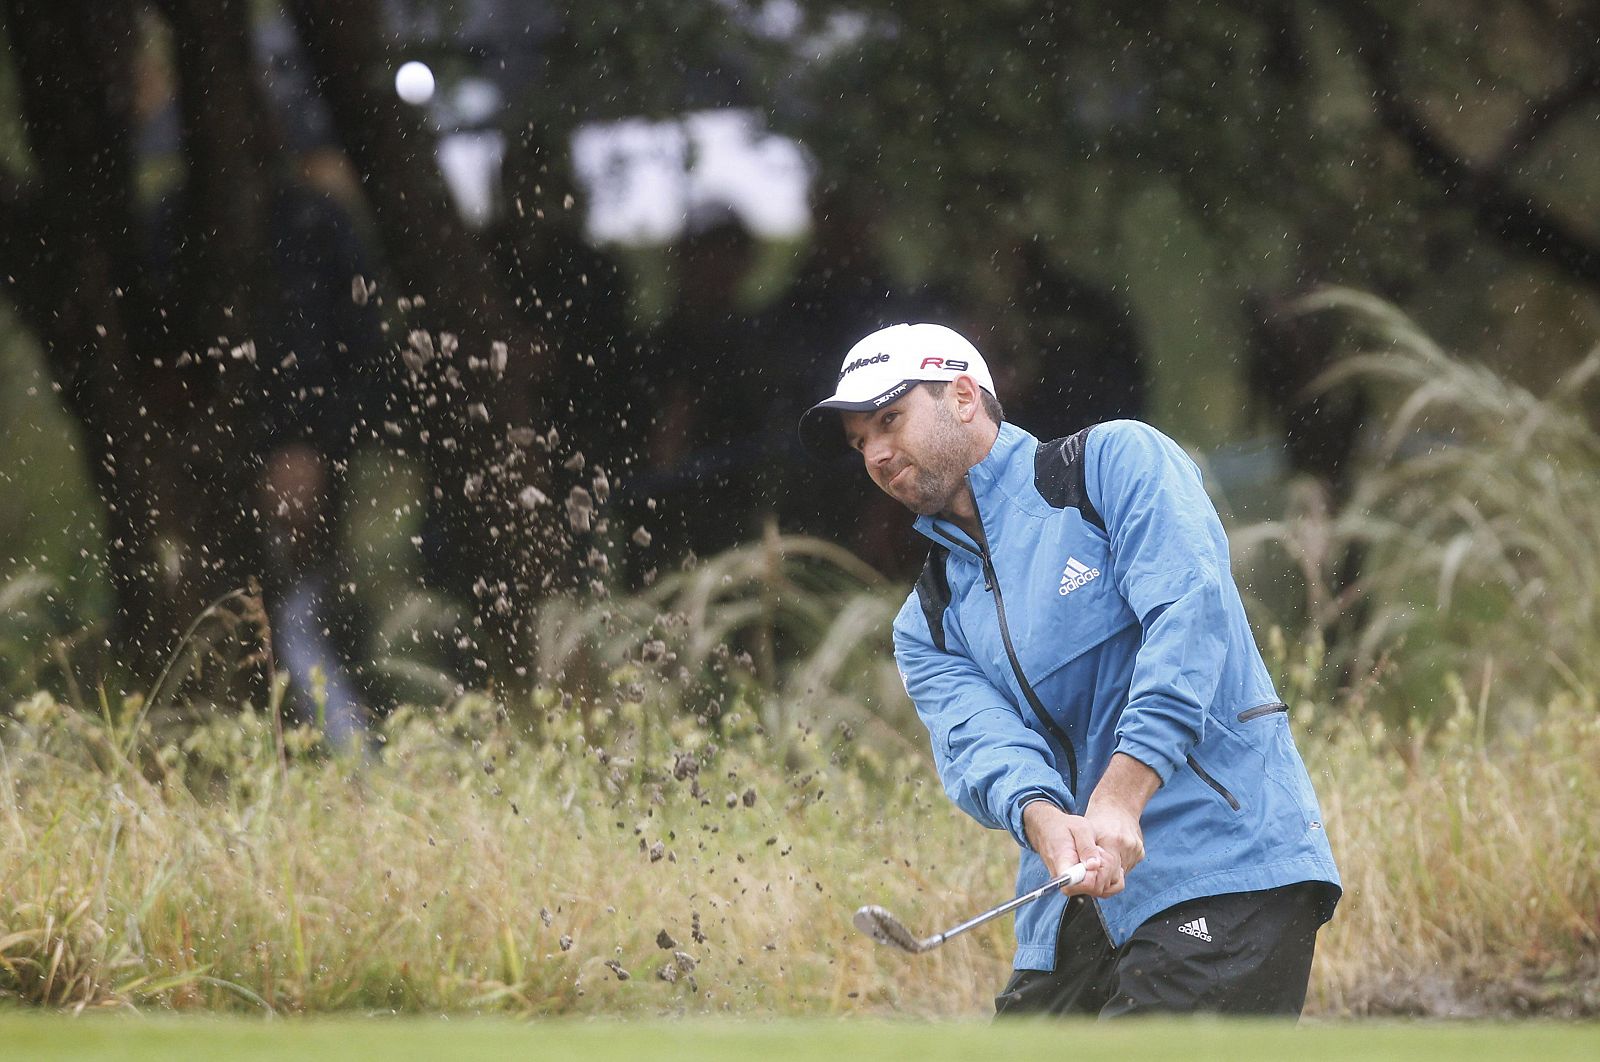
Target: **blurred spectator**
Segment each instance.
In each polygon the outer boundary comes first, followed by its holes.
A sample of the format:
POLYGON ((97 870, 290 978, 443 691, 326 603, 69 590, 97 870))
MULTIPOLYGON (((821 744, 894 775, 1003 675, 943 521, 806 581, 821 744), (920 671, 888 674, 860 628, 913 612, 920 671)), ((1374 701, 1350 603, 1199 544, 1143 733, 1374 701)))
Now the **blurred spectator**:
POLYGON ((1008 419, 1042 438, 1056 438, 1105 419, 1142 415, 1146 388, 1138 340, 1129 310, 1111 293, 1072 276, 1050 263, 1037 244, 1030 244, 998 264, 999 290, 1012 293, 1003 301, 964 277, 958 285, 912 288, 896 283, 874 253, 870 206, 832 194, 819 201, 812 245, 792 287, 766 314, 764 357, 774 381, 764 501, 774 508, 784 529, 820 535, 846 545, 877 568, 892 575, 911 576, 922 563, 922 551, 903 532, 904 512, 860 475, 851 456, 830 467, 806 461, 799 454, 793 428, 804 396, 828 391, 840 357, 858 339, 883 325, 917 319, 953 326, 984 349, 1006 350, 997 381, 1008 419))
MULTIPOLYGON (((552 369, 533 397, 543 419, 540 431, 555 428, 565 447, 585 454, 589 477, 597 466, 625 479, 642 447, 642 431, 650 411, 640 399, 637 364, 641 342, 629 285, 619 262, 605 250, 592 245, 583 234, 585 208, 572 177, 570 152, 553 144, 543 128, 529 122, 510 143, 502 196, 513 207, 495 220, 489 233, 499 269, 520 283, 517 307, 552 346, 552 369)), ((426 577, 431 586, 455 598, 465 599, 482 573, 482 559, 471 554, 470 538, 451 532, 444 507, 430 503, 425 510, 422 545, 426 577)), ((553 574, 551 589, 567 589, 588 577, 571 551, 553 551, 544 560, 553 574)), ((476 665, 465 654, 456 662, 463 675, 476 665)))
MULTIPOLYGON (((331 124, 309 78, 293 34, 281 17, 257 24, 255 46, 262 65, 265 121, 256 134, 272 148, 273 164, 265 174, 264 274, 251 279, 250 336, 255 350, 251 388, 239 396, 252 411, 254 436, 247 442, 258 457, 257 507, 264 527, 263 583, 277 656, 292 678, 295 708, 310 722, 320 715, 329 742, 341 748, 360 744, 373 700, 365 663, 363 624, 353 585, 340 559, 351 455, 363 439, 372 439, 393 388, 376 306, 353 298, 353 277, 372 277, 374 269, 351 215, 332 193, 349 189, 349 171, 331 142, 331 124)), ((163 305, 182 296, 176 263, 186 191, 181 182, 158 199, 152 212, 150 238, 151 278, 163 305)), ((175 156, 180 145, 168 73, 153 68, 142 73, 140 152, 148 163, 175 156)))
POLYGON ((1140 342, 1129 307, 1114 292, 1077 277, 1051 262, 1039 243, 1029 243, 1015 258, 1021 268, 1015 305, 1017 348, 1003 365, 998 383, 1009 419, 1042 439, 1058 438, 1104 420, 1143 417, 1146 406, 1146 382, 1140 342))
POLYGON ((515 207, 498 220, 492 232, 494 252, 502 272, 521 281, 520 309, 557 347, 554 353, 559 365, 541 396, 545 408, 562 433, 594 461, 615 468, 639 448, 627 438, 639 416, 629 371, 638 357, 640 325, 635 316, 632 294, 619 261, 605 249, 596 246, 585 236, 585 203, 573 175, 570 148, 550 141, 545 131, 529 123, 513 141, 507 159, 503 197, 515 207))
POLYGON ((933 307, 894 281, 877 251, 873 206, 830 186, 818 192, 809 245, 789 287, 760 315, 759 355, 764 394, 760 505, 775 515, 781 530, 818 536, 843 544, 880 570, 897 573, 911 563, 897 503, 881 494, 860 471, 858 458, 846 455, 835 462, 819 462, 801 452, 795 428, 812 395, 831 392, 840 359, 856 341, 882 326, 925 316, 933 307))
POLYGON ((631 478, 630 499, 656 499, 656 528, 666 536, 660 545, 670 553, 687 546, 700 553, 720 550, 750 538, 756 529, 752 504, 763 458, 762 442, 771 390, 763 374, 767 363, 753 319, 740 302, 755 259, 756 241, 730 211, 709 211, 691 218, 689 234, 669 249, 669 270, 674 292, 673 304, 635 365, 639 391, 649 396, 641 465, 631 478))
POLYGON ((339 554, 349 493, 347 476, 351 455, 363 436, 371 438, 391 390, 376 309, 355 305, 351 278, 372 276, 371 266, 348 215, 335 200, 292 180, 277 187, 268 225, 273 272, 256 333, 259 366, 265 367, 266 464, 263 487, 273 550, 267 587, 278 650, 300 690, 314 690, 313 673, 321 673, 327 738, 336 746, 349 747, 360 741, 371 700, 355 586, 343 577, 339 554))
MULTIPOLYGON (((1245 296, 1242 308, 1246 318, 1248 380, 1254 397, 1264 401, 1272 419, 1283 434, 1292 471, 1317 483, 1330 512, 1348 503, 1362 429, 1370 413, 1370 400, 1360 384, 1348 380, 1331 387, 1322 385, 1320 378, 1332 368, 1343 352, 1341 324, 1329 314, 1307 314, 1294 305, 1299 294, 1252 291, 1245 296)), ((1359 541, 1349 541, 1330 572, 1328 590, 1340 595, 1359 582, 1366 554, 1359 541)), ((1332 622, 1328 637, 1334 641, 1363 628, 1368 618, 1366 600, 1358 595, 1332 622)))
MULTIPOLYGON (((263 580, 277 649, 300 693, 324 689, 328 739, 341 746, 356 742, 364 727, 360 634, 356 606, 338 563, 350 457, 371 422, 378 421, 389 390, 376 311, 352 303, 352 277, 370 275, 370 266, 347 213, 330 197, 312 190, 290 175, 279 175, 272 186, 267 214, 268 273, 257 284, 251 336, 255 349, 254 391, 245 398, 256 414, 254 447, 260 456, 260 503, 268 549, 263 580)), ((154 223, 153 276, 157 285, 173 291, 173 245, 182 189, 161 200, 154 223)))
POLYGON ((1293 471, 1314 476, 1329 489, 1335 501, 1345 498, 1354 452, 1369 410, 1365 394, 1349 382, 1336 388, 1317 388, 1316 381, 1333 366, 1341 351, 1339 325, 1330 315, 1300 313, 1294 306, 1296 295, 1251 292, 1244 300, 1243 310, 1246 317, 1248 374, 1251 390, 1265 402, 1272 416, 1282 427, 1293 471))

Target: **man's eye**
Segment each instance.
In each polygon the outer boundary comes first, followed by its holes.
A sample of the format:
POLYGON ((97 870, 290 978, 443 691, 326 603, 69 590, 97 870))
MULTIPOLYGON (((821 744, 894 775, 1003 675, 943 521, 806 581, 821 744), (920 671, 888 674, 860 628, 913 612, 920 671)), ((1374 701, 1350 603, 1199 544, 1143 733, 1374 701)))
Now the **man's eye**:
POLYGON ((887 426, 897 419, 899 415, 898 411, 893 411, 886 413, 882 421, 883 426, 887 426))

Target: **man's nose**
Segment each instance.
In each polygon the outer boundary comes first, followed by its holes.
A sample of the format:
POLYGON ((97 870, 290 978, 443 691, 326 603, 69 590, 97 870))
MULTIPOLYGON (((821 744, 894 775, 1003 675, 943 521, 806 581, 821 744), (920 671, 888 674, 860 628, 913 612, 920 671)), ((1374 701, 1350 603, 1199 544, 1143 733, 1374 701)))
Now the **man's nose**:
POLYGON ((866 442, 863 448, 864 459, 869 468, 877 468, 888 464, 893 455, 893 447, 884 439, 873 439, 866 442))

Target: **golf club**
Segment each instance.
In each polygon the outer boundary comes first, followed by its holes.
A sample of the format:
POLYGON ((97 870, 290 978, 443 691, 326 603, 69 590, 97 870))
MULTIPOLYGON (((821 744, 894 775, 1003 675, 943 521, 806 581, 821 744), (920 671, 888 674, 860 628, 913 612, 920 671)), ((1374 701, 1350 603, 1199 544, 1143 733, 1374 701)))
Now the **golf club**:
POLYGON ((1037 899, 1056 889, 1076 884, 1082 881, 1086 874, 1085 866, 1079 862, 1057 877, 1030 891, 942 932, 920 940, 896 917, 881 906, 867 905, 860 908, 853 917, 854 926, 882 944, 892 945, 912 954, 921 954, 939 946, 951 938, 1037 899))

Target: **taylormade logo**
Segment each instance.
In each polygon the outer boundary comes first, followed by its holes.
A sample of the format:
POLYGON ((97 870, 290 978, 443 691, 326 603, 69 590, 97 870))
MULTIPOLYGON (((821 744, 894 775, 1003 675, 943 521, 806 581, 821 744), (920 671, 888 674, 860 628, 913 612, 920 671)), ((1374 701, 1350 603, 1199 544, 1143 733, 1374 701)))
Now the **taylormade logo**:
POLYGON ((1099 577, 1101 573, 1100 569, 1087 567, 1070 556, 1064 569, 1058 592, 1061 596, 1065 596, 1077 589, 1099 577))
POLYGON ((875 356, 860 358, 844 366, 839 375, 839 379, 858 369, 867 366, 890 361, 890 355, 886 353, 881 353, 875 356))

